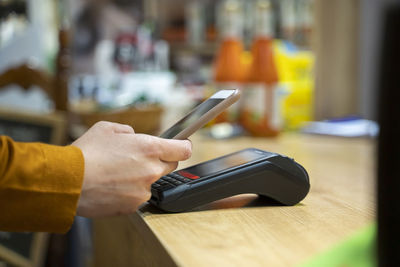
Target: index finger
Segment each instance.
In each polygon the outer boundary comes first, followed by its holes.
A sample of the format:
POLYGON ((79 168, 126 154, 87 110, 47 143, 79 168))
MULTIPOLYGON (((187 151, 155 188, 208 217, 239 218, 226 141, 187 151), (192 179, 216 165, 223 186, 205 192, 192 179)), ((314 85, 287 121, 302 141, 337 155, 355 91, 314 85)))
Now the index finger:
POLYGON ((192 144, 190 140, 181 140, 167 139, 159 138, 160 152, 160 160, 167 161, 167 162, 182 161, 187 159, 191 157, 192 151, 192 144))

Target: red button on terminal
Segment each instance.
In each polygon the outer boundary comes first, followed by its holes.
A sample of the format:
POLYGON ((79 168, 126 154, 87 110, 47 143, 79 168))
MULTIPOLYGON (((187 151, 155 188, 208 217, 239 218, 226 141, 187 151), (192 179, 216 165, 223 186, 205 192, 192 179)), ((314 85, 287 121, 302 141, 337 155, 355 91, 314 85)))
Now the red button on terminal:
POLYGON ((200 178, 199 176, 191 174, 191 173, 184 171, 178 171, 179 174, 187 178, 192 179, 196 179, 200 178))

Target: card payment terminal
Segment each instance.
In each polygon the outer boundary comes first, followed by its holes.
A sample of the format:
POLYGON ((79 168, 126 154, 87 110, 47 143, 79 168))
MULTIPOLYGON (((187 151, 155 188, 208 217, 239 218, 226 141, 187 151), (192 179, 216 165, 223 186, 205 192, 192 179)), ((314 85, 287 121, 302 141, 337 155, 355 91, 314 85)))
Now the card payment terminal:
POLYGON ((161 178, 152 185, 151 189, 152 195, 150 203, 165 211, 172 212, 179 212, 192 209, 207 203, 224 198, 239 194, 249 193, 253 193, 268 197, 286 205, 293 205, 303 200, 309 191, 310 187, 308 175, 305 169, 299 164, 292 159, 288 157, 254 148, 249 148, 236 152, 180 170, 171 173, 161 178))

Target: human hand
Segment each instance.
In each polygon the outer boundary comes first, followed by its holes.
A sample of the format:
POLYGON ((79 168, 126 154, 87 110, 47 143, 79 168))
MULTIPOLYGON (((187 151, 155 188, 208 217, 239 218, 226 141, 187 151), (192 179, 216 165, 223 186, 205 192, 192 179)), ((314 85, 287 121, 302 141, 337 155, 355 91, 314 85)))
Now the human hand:
POLYGON ((71 144, 80 148, 84 156, 85 162, 85 171, 81 195, 78 204, 77 215, 88 217, 99 217, 133 213, 139 205, 150 199, 151 195, 150 189, 152 184, 162 176, 171 172, 177 167, 179 161, 188 159, 191 155, 191 142, 187 140, 179 140, 165 139, 143 134, 135 134, 133 129, 129 126, 110 122, 98 122, 83 135, 71 144))

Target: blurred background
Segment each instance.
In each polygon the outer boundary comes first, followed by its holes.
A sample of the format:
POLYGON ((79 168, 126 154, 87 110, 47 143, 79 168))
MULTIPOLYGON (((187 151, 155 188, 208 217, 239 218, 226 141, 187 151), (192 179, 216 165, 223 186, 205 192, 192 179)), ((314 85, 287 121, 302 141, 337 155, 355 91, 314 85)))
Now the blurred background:
MULTIPOLYGON (((375 137, 377 133, 376 77, 382 10, 391 1, 357 0, 217 0, 0 0, 0 115, 5 120, 15 114, 39 122, 41 117, 56 116, 63 126, 58 139, 48 139, 49 143, 66 144, 77 138, 98 120, 106 120, 129 124, 138 132, 156 134, 167 128, 199 103, 220 89, 240 88, 244 94, 241 100, 210 123, 201 133, 210 138, 224 139, 242 135, 273 138, 285 132, 296 132, 326 134, 350 137, 359 136, 375 137)), ((90 262, 91 248, 90 223, 80 218, 68 236, 52 235, 45 262, 49 266, 55 266, 52 261, 69 266, 85 266, 90 262)), ((0 133, 14 136, 17 141, 37 141, 39 133, 25 125, 12 130, 0 124, 0 133)))
POLYGON ((314 0, 226 1, 205 1, 153 0, 145 1, 121 0, 109 1, 57 0, 21 1, 1 0, 0 47, 0 74, 25 66, 28 70, 41 72, 42 81, 26 81, 25 93, 8 79, 1 83, 0 107, 49 112, 56 110, 69 112, 68 137, 75 138, 96 121, 102 119, 131 124, 137 132, 157 133, 178 119, 181 115, 217 90, 224 88, 241 88, 244 94, 241 102, 210 124, 228 122, 235 125, 233 130, 226 126, 217 132, 224 137, 239 133, 260 136, 276 136, 282 131, 300 130, 309 121, 339 118, 372 119, 376 118, 374 83, 376 38, 379 33, 379 10, 385 4, 374 1, 318 1, 314 0), (35 87, 51 82, 44 93, 35 87))

